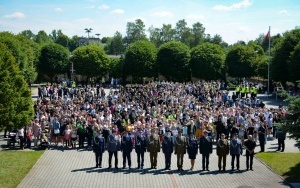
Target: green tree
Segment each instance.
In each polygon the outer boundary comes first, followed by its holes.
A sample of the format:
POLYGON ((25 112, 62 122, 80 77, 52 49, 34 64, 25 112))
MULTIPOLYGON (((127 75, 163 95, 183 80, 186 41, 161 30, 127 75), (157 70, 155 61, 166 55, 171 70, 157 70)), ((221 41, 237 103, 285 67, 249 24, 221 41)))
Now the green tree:
POLYGON ((190 54, 188 46, 180 42, 176 41, 173 41, 165 43, 159 48, 157 55, 157 64, 159 72, 163 75, 166 79, 174 81, 189 81, 191 78, 190 66, 189 62, 190 58, 190 54))
POLYGON ((155 44, 156 47, 158 47, 163 43, 162 38, 161 29, 159 28, 155 28, 152 26, 148 29, 149 35, 150 33, 149 37, 150 41, 154 44, 155 44))
POLYGON ((25 30, 23 31, 22 31, 18 34, 20 34, 31 40, 34 40, 35 38, 35 34, 30 30, 25 30))
POLYGON ((102 76, 103 76, 108 72, 109 68, 109 62, 110 62, 109 58, 105 53, 102 47, 95 45, 89 45, 85 46, 82 46, 73 51, 73 55, 70 60, 74 63, 74 67, 76 71, 76 73, 80 75, 87 76, 87 78, 102 76))
POLYGON ((225 61, 227 69, 229 76, 233 77, 242 78, 246 77, 246 78, 250 77, 255 76, 256 72, 255 71, 257 67, 256 64, 256 55, 257 55, 253 47, 237 44, 230 49, 228 53, 225 61))
POLYGON ((55 41, 55 43, 56 43, 67 48, 69 47, 69 44, 70 40, 68 36, 63 34, 59 34, 61 35, 58 35, 55 41))
POLYGON ((290 80, 295 83, 300 80, 300 40, 299 43, 297 45, 294 49, 294 50, 291 55, 291 60, 289 66, 290 80))
POLYGON ((141 40, 134 43, 133 43, 128 47, 125 53, 124 66, 124 71, 128 77, 130 74, 131 76, 140 78, 145 77, 150 77, 154 76, 155 64, 157 52, 157 50, 154 44, 148 41, 141 40))
POLYGON ((31 92, 23 76, 20 71, 11 51, 7 48, 5 44, 0 43, 0 101, 0 128, 12 129, 13 128, 19 128, 27 126, 34 114, 33 110, 33 106, 31 98, 31 92))
POLYGON ((291 54, 294 50, 296 46, 300 41, 300 29, 295 29, 285 33, 283 36, 283 40, 276 45, 275 47, 274 56, 272 60, 272 62, 270 66, 270 75, 273 80, 278 81, 279 81, 285 84, 288 81, 292 81, 294 80, 290 77, 290 71, 292 67, 290 65, 291 58, 291 54))
POLYGON ((79 48, 79 40, 77 35, 75 35, 70 39, 68 45, 69 43, 69 47, 68 47, 70 52, 73 52, 78 46, 79 48))
POLYGON ((121 33, 117 31, 112 38, 108 39, 107 44, 105 47, 106 52, 109 54, 116 55, 123 54, 123 53, 125 49, 125 47, 123 43, 123 38, 121 33))
POLYGON ((134 42, 140 40, 146 39, 145 28, 145 26, 142 20, 140 19, 136 19, 135 22, 128 22, 126 28, 126 32, 128 41, 127 43, 129 44, 134 42))
POLYGON ((122 76, 122 65, 121 58, 110 58, 109 66, 108 71, 109 75, 115 78, 121 78, 122 76))
POLYGON ((34 40, 36 42, 40 44, 44 44, 49 43, 51 42, 51 38, 49 37, 45 31, 41 30, 42 31, 39 31, 34 40))
POLYGON ((211 80, 224 79, 225 52, 224 51, 220 46, 220 45, 209 43, 204 43, 202 44, 197 46, 191 49, 191 58, 190 62, 191 66, 192 76, 200 79, 211 80))
POLYGON ((69 53, 68 49, 58 44, 52 43, 51 44, 47 44, 42 47, 40 53, 39 60, 38 58, 37 68, 40 74, 44 74, 49 76, 51 79, 52 83, 54 75, 63 74, 67 72, 70 66, 69 57, 69 53))
POLYGON ((193 40, 190 46, 193 47, 197 46, 198 45, 204 41, 205 33, 205 27, 203 27, 203 25, 199 22, 197 22, 193 24, 192 29, 191 31, 193 36, 193 40))

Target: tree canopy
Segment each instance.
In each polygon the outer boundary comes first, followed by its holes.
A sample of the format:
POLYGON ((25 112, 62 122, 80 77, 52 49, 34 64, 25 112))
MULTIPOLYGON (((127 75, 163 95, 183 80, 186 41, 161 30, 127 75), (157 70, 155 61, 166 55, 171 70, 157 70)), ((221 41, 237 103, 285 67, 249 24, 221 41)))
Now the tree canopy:
POLYGON ((175 41, 169 41, 171 42, 164 43, 159 49, 157 55, 157 67, 159 68, 159 72, 168 80, 177 81, 189 81, 191 78, 190 66, 189 62, 190 58, 190 52, 188 46, 187 46, 181 42, 175 41))
POLYGON ((71 63, 72 61, 77 74, 89 77, 96 77, 105 75, 108 72, 109 68, 109 62, 110 62, 109 58, 105 53, 102 47, 95 45, 90 45, 78 47, 75 51, 74 49, 71 59, 71 63))
POLYGON ((43 74, 48 75, 51 79, 52 82, 54 76, 58 74, 62 74, 67 73, 70 67, 69 57, 69 53, 68 49, 58 44, 52 43, 43 46, 41 49, 38 64, 37 62, 37 67, 40 73, 43 74))
POLYGON ((225 53, 224 51, 219 45, 210 43, 205 43, 201 44, 196 47, 192 48, 191 53, 191 58, 190 62, 191 66, 192 76, 201 79, 210 80, 223 79, 225 75, 224 71, 225 53))
POLYGON ((31 98, 31 92, 22 74, 21 73, 13 55, 4 43, 0 43, 0 96, 0 127, 9 129, 16 128, 24 127, 29 123, 33 116, 33 106, 31 98))

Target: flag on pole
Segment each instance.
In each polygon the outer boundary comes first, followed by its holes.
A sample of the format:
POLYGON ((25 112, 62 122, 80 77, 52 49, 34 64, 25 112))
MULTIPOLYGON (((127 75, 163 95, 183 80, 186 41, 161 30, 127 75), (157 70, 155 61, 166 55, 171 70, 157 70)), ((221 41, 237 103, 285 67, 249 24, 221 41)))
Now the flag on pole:
POLYGON ((265 37, 265 38, 264 42, 268 42, 268 41, 270 37, 270 27, 269 30, 266 36, 265 37))

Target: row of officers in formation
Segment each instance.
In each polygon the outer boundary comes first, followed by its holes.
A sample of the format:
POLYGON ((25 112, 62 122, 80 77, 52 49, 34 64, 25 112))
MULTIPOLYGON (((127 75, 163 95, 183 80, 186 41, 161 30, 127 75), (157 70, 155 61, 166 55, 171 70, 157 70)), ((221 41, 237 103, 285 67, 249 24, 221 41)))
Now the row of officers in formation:
POLYGON ((235 91, 235 92, 239 99, 240 98, 244 98, 244 97, 248 98, 248 94, 250 94, 252 99, 256 98, 258 91, 257 87, 253 85, 249 85, 243 84, 244 85, 240 85, 236 86, 235 91))
MULTIPOLYGON (((182 135, 182 129, 179 129, 177 137, 172 137, 171 132, 167 131, 161 143, 158 135, 155 134, 155 130, 151 130, 151 135, 147 138, 143 135, 143 131, 139 129, 139 134, 132 141, 132 137, 125 131, 120 139, 119 135, 117 135, 115 130, 108 136, 107 143, 102 135, 102 131, 98 131, 94 139, 93 153, 95 153, 96 161, 96 168, 102 168, 102 156, 106 149, 109 154, 108 168, 112 168, 112 159, 114 155, 114 164, 115 168, 118 168, 118 151, 122 151, 123 165, 124 170, 127 162, 129 169, 132 167, 131 154, 134 148, 137 156, 137 169, 143 169, 144 165, 144 156, 147 151, 150 155, 151 169, 157 169, 157 157, 162 148, 165 159, 165 170, 171 170, 171 156, 173 152, 177 157, 177 167, 178 171, 183 171, 183 163, 184 155, 187 153, 191 163, 190 171, 194 169, 195 160, 198 150, 202 156, 202 171, 206 170, 209 171, 209 160, 213 150, 212 139, 208 136, 208 132, 204 130, 204 135, 198 141, 194 135, 192 135, 188 138, 182 135)), ((240 170, 240 157, 243 152, 243 145, 239 139, 237 139, 238 135, 234 134, 230 142, 226 139, 224 134, 221 134, 221 138, 217 142, 216 152, 218 156, 218 163, 219 171, 226 171, 226 158, 229 153, 231 156, 231 170, 240 170)), ((246 150, 246 164, 247 170, 252 170, 254 151, 256 144, 251 135, 248 135, 248 139, 244 143, 244 147, 246 150)))

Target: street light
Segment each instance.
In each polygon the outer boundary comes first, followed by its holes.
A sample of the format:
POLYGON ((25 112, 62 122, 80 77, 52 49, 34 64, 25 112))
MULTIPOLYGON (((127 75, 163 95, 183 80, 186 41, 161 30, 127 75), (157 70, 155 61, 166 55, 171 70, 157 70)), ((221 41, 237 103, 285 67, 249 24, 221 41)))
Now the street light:
POLYGON ((88 33, 88 43, 89 41, 89 32, 90 34, 93 29, 91 28, 87 29, 89 28, 87 28, 83 29, 88 33))
POLYGON ((99 40, 99 44, 100 42, 100 38, 98 37, 102 34, 96 33, 98 34, 95 34, 99 40))

